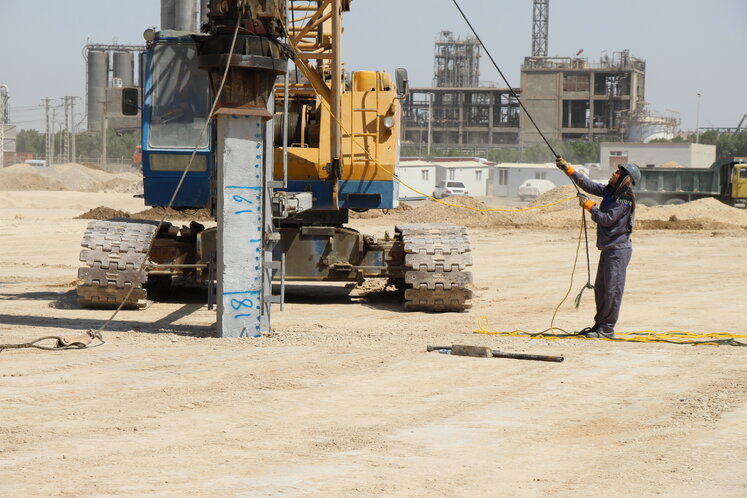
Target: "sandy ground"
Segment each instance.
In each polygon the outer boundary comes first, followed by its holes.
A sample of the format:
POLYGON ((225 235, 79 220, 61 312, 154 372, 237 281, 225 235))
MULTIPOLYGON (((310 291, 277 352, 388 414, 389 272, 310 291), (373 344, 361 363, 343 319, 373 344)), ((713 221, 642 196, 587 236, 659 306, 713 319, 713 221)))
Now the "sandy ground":
MULTIPOLYGON (((212 338, 214 318, 197 295, 182 295, 140 311, 123 311, 107 333, 105 346, 79 351, 5 350, 0 356, 0 496, 105 496, 109 495, 204 496, 308 495, 313 496, 385 495, 406 496, 591 496, 606 495, 747 496, 747 349, 571 340, 553 342, 472 334, 481 315, 489 317, 492 329, 543 329, 568 286, 577 230, 472 229, 476 297, 472 311, 459 314, 403 313, 396 294, 346 289, 342 286, 293 286, 284 312, 274 312, 274 333, 259 339, 228 340, 212 338), (565 355, 565 363, 463 358, 424 352, 427 344, 477 343, 505 351, 565 355)), ((80 238, 87 221, 72 217, 102 204, 135 213, 143 206, 129 195, 67 192, 4 192, 0 202, 3 249, 0 255, 0 343, 23 342, 48 334, 71 334, 100 325, 110 312, 77 309, 74 289, 80 238)), ((619 330, 673 330, 744 332, 746 230, 638 231, 619 330)), ((590 324, 594 299, 588 293, 578 311, 569 303, 562 307, 555 324, 571 330, 590 324)), ((360 219, 355 226, 380 235, 387 227, 382 219, 360 219)), ((584 278, 579 273, 572 295, 579 290, 584 278)))

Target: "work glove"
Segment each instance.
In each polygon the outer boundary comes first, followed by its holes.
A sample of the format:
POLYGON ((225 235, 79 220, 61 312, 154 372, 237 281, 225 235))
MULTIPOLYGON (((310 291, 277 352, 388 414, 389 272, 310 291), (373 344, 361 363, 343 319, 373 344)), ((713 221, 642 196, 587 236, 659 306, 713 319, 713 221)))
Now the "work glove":
POLYGON ((589 198, 589 197, 581 193, 578 193, 577 195, 579 199, 579 205, 584 209, 588 211, 592 211, 591 210, 596 204, 595 202, 590 199, 589 198))
POLYGON ((570 176, 574 173, 574 169, 560 156, 557 156, 556 161, 556 166, 570 176))

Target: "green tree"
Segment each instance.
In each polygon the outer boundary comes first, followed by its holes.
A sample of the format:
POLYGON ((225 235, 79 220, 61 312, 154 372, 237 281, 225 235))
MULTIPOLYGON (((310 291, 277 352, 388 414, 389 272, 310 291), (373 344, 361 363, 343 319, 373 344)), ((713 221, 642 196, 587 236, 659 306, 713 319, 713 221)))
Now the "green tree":
POLYGON ((695 134, 690 134, 686 137, 677 136, 671 140, 663 139, 658 139, 652 140, 652 143, 696 143, 716 145, 716 157, 742 157, 747 156, 747 129, 736 134, 719 132, 714 130, 709 130, 702 133, 699 137, 695 134))
POLYGON ((16 142, 16 149, 18 152, 33 153, 35 157, 44 157, 45 153, 45 135, 35 130, 21 130, 17 133, 16 142))
MULTIPOLYGON (((107 132, 107 155, 109 159, 130 158, 136 145, 141 143, 141 135, 139 130, 118 133, 114 131, 107 132)), ((84 132, 76 135, 76 157, 91 160, 98 160, 102 154, 102 132, 84 132)), ((35 130, 22 130, 17 133, 16 144, 18 152, 31 152, 37 157, 45 157, 45 134, 35 130)), ((62 149, 64 137, 62 131, 56 133, 54 137, 55 149, 58 155, 62 149)))

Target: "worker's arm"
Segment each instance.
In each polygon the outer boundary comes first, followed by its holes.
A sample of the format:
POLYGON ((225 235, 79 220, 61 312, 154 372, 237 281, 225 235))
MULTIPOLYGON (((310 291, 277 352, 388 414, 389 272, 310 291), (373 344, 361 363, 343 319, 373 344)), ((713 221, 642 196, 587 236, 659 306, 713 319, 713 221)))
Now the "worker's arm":
POLYGON ((609 227, 620 220, 631 211, 631 204, 626 201, 618 201, 601 211, 595 204, 586 209, 590 212, 592 220, 602 227, 609 227))
POLYGON ((605 188, 604 184, 593 181, 578 171, 574 171, 573 173, 569 175, 578 186, 587 193, 601 197, 605 188))
POLYGON ((576 170, 560 156, 556 161, 557 167, 566 173, 578 186, 580 188, 590 194, 598 196, 602 196, 605 185, 593 181, 589 179, 584 175, 576 170))

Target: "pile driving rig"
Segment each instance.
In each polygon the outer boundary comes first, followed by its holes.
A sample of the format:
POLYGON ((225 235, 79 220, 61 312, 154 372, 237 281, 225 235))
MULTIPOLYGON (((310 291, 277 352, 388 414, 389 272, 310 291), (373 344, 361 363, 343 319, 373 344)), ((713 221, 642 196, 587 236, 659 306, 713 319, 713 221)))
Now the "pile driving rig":
POLYGON ((363 282, 366 278, 385 278, 404 290, 405 310, 462 311, 470 307, 472 274, 466 270, 473 263, 465 227, 443 224, 398 224, 392 237, 377 238, 346 227, 349 210, 390 209, 398 207, 397 171, 399 150, 400 101, 407 93, 406 71, 397 69, 396 83, 386 72, 364 71, 344 75, 340 55, 342 13, 350 9, 350 0, 294 1, 256 0, 210 0, 208 22, 202 26, 203 34, 146 30, 147 51, 142 55, 142 102, 137 102, 137 89, 124 93, 123 112, 142 110, 142 163, 145 204, 186 210, 210 207, 218 226, 209 229, 196 222, 181 227, 144 220, 120 219, 90 222, 83 240, 78 292, 81 305, 88 307, 145 306, 148 288, 168 286, 177 277, 209 286, 209 302, 217 303, 219 335, 226 337, 256 336, 270 329, 270 305, 283 302, 285 281, 363 282), (273 294, 272 281, 280 283, 280 295, 273 294), (178 191, 177 187, 191 159, 191 165, 178 191), (199 133, 209 119, 207 133, 199 133))

